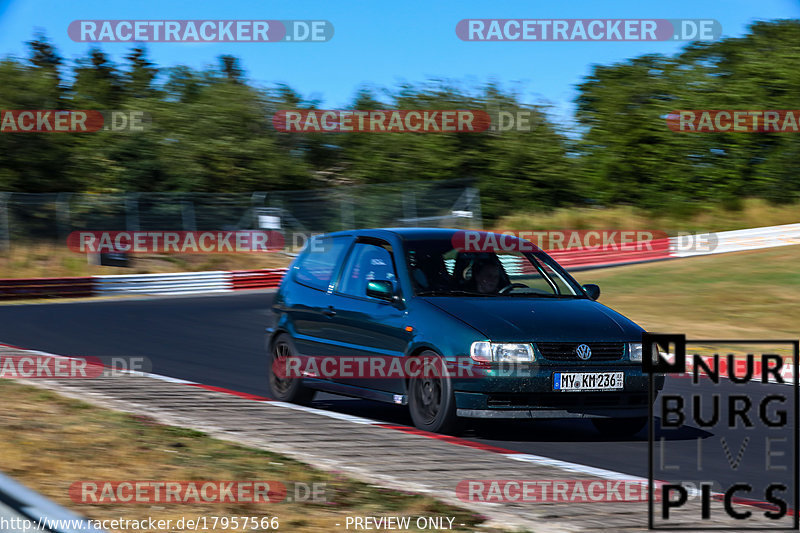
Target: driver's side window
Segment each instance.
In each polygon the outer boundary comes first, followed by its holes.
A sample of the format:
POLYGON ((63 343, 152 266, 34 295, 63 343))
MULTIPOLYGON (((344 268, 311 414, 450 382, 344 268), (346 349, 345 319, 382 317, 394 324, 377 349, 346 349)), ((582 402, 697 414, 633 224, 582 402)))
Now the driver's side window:
POLYGON ((346 265, 339 284, 338 292, 349 295, 366 297, 366 289, 368 281, 379 280, 396 281, 396 275, 392 255, 388 245, 384 246, 370 243, 356 243, 346 265))

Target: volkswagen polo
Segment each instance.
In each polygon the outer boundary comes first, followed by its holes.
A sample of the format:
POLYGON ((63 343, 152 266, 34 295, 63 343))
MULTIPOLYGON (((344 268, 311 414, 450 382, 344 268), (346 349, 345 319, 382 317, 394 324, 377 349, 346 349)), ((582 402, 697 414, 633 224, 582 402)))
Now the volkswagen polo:
MULTIPOLYGON (((600 293, 598 285, 581 285, 540 248, 525 240, 506 235, 450 229, 402 228, 349 231, 314 237, 292 264, 273 301, 274 323, 267 328, 268 380, 273 397, 285 402, 310 403, 316 390, 407 406, 416 427, 433 432, 451 432, 460 418, 590 418, 599 431, 616 435, 633 435, 646 425, 649 404, 648 377, 642 370, 641 326, 596 301, 600 293), (442 371, 420 371, 420 360, 442 371)), ((658 389, 663 386, 663 376, 655 381, 658 389)))

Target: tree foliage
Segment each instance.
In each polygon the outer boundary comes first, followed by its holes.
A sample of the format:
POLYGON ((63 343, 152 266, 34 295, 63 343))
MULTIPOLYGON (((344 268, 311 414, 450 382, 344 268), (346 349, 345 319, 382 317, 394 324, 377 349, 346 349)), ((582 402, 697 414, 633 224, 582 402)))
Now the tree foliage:
POLYGON ((339 185, 470 178, 479 184, 487 217, 589 202, 602 205, 629 204, 655 209, 678 209, 696 200, 735 204, 744 196, 757 196, 780 202, 800 196, 800 136, 787 133, 676 133, 667 128, 666 114, 679 109, 794 109, 800 97, 800 25, 798 21, 756 22, 746 36, 707 43, 692 43, 675 56, 646 55, 611 65, 597 65, 579 86, 576 116, 580 134, 569 135, 550 121, 545 108, 525 104, 520 97, 493 84, 470 89, 439 80, 387 89, 358 88, 349 109, 475 109, 531 112, 531 131, 468 133, 279 133, 271 123, 278 110, 319 108, 320 102, 303 96, 286 84, 263 89, 250 83, 237 57, 220 55, 216 66, 198 70, 183 66, 160 68, 149 59, 146 49, 137 45, 118 66, 98 47, 68 66, 43 34, 30 41, 27 61, 9 57, 0 61, 0 109, 81 109, 146 111, 152 118, 151 128, 139 133, 102 132, 79 134, 0 134, 0 190, 33 192, 110 190, 227 192, 319 188, 339 185))

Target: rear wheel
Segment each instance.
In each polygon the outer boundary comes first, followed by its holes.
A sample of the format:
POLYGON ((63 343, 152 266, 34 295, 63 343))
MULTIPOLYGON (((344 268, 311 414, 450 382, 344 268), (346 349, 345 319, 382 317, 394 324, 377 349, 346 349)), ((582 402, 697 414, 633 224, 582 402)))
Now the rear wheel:
MULTIPOLYGON (((409 410, 415 426, 420 429, 436 433, 450 433, 455 430, 457 421, 455 399, 451 381, 448 376, 430 376, 426 375, 410 379, 409 384, 409 410)), ((420 356, 427 359, 437 358, 443 359, 432 351, 427 351, 420 356)), ((437 363, 436 368, 444 368, 443 360, 441 365, 437 363)))
POLYGON ((304 386, 301 379, 285 376, 286 361, 296 354, 290 337, 286 334, 281 334, 273 341, 268 358, 268 378, 271 394, 276 400, 300 404, 308 404, 312 401, 315 391, 304 386))
POLYGON ((641 431, 647 425, 648 417, 637 417, 635 418, 593 418, 592 421, 596 429, 604 435, 614 437, 630 437, 635 435, 641 431))

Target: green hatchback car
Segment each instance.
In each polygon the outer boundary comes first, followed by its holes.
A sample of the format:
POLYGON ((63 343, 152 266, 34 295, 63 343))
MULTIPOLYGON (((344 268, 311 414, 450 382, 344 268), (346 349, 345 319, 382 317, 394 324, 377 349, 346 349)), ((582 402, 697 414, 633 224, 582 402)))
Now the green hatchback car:
MULTIPOLYGON (((319 391, 409 406, 414 425, 431 432, 451 432, 460 418, 590 418, 599 431, 621 436, 635 434, 646 426, 649 404, 648 375, 642 371, 642 327, 596 301, 600 292, 596 285, 580 285, 546 253, 525 240, 480 231, 478 240, 461 229, 403 228, 346 231, 314 237, 294 262, 275 295, 273 322, 267 329, 268 379, 274 399, 305 404, 319 391)), ((663 376, 655 380, 658 391, 663 385, 663 376)))

